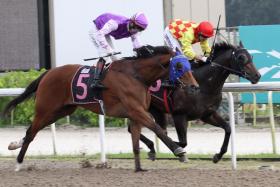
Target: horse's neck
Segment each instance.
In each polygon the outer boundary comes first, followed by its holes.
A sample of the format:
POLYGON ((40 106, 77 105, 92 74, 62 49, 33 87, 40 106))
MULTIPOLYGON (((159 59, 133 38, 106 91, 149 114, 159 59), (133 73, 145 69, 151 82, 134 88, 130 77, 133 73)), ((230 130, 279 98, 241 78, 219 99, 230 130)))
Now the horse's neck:
POLYGON ((229 75, 228 71, 225 71, 225 70, 221 68, 216 66, 211 66, 213 65, 209 64, 198 69, 194 70, 194 75, 199 84, 200 88, 203 93, 212 94, 216 94, 222 91, 223 86, 225 82, 225 81, 229 75))
POLYGON ((149 86, 153 84, 156 80, 167 77, 168 75, 168 67, 165 66, 169 63, 171 56, 172 55, 159 55, 148 59, 148 58, 139 59, 133 60, 120 61, 116 63, 113 63, 110 69, 121 72, 125 74, 130 77, 132 77, 138 80, 147 86, 149 86))
POLYGON ((161 56, 156 56, 150 59, 144 59, 138 62, 137 63, 135 67, 135 71, 140 79, 142 79, 144 83, 148 86, 152 85, 156 80, 164 78, 168 76, 168 70, 167 63, 168 65, 171 57, 170 55, 159 55, 161 56))

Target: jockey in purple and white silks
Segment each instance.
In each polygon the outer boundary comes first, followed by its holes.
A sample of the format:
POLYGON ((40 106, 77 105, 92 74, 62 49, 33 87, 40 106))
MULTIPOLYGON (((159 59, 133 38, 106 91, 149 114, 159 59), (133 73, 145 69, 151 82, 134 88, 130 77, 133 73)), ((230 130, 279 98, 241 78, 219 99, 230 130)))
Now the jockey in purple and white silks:
MULTIPOLYGON (((108 54, 112 54, 114 52, 114 48, 111 39, 112 36, 116 40, 124 38, 131 37, 133 48, 136 49, 142 47, 142 45, 139 39, 138 33, 146 29, 148 25, 148 21, 146 17, 143 12, 138 12, 130 18, 115 14, 107 13, 102 14, 95 19, 92 24, 89 33, 91 39, 98 51, 99 56, 103 56, 108 54)), ((95 76, 94 80, 99 80, 99 75, 102 68, 96 72, 94 76, 95 76)), ((91 87, 98 87, 99 81, 94 81, 91 87)), ((112 61, 116 60, 116 57, 112 55, 111 58, 112 61)), ((96 69, 101 66, 98 64, 96 69)))
POLYGON ((141 12, 139 12, 130 18, 119 15, 108 13, 103 14, 99 16, 94 20, 89 33, 93 43, 97 47, 99 55, 105 55, 113 52, 114 48, 112 44, 111 37, 117 40, 124 38, 131 37, 133 48, 139 48, 143 46, 139 40, 138 33, 146 29, 148 22, 146 16, 141 12))

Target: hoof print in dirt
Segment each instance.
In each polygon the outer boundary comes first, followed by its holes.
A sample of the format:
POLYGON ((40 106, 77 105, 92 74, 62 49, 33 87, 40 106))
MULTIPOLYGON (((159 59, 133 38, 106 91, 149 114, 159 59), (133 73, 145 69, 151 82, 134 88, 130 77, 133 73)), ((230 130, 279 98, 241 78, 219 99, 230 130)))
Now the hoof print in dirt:
POLYGON ((104 163, 100 163, 95 166, 95 168, 100 169, 108 169, 112 167, 106 162, 104 163))
POLYGON ((90 163, 90 161, 89 160, 83 160, 79 163, 82 169, 83 168, 90 168, 94 166, 90 163))

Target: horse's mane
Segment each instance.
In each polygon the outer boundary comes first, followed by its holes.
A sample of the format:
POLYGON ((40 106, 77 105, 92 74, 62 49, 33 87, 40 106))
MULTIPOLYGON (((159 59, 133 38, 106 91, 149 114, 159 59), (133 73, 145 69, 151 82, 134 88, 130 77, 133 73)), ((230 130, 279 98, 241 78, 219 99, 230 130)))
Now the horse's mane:
POLYGON ((214 52, 213 57, 215 57, 222 52, 229 49, 236 49, 237 47, 231 44, 224 42, 219 42, 221 43, 216 43, 214 47, 214 52))
MULTIPOLYGON (((172 49, 167 46, 156 46, 146 45, 148 46, 144 46, 135 50, 137 56, 123 57, 123 59, 128 60, 134 60, 142 58, 148 58, 156 55, 163 54, 170 54, 172 53, 172 49)), ((231 44, 224 42, 219 42, 221 43, 216 43, 214 47, 214 52, 213 57, 215 57, 222 52, 228 49, 236 49, 237 47, 231 44)))
POLYGON ((172 52, 171 48, 170 48, 166 46, 156 46, 146 45, 148 46, 144 46, 135 50, 136 54, 136 56, 129 57, 125 57, 122 59, 129 60, 134 60, 142 58, 148 58, 156 55, 163 54, 171 54, 172 52))
MULTIPOLYGON (((221 43, 216 43, 214 47, 214 53, 212 54, 214 59, 220 55, 223 54, 224 51, 231 49, 237 49, 237 46, 235 46, 226 42, 219 42, 221 43)), ((200 64, 192 63, 192 69, 201 69, 203 67, 207 67, 203 65, 206 65, 204 64, 200 64)))

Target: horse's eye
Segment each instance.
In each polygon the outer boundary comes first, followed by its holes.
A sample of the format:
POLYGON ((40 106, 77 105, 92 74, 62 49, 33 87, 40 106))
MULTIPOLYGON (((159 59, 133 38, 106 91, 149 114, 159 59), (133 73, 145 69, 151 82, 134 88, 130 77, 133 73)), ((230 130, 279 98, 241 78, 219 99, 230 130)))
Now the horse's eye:
POLYGON ((239 63, 245 62, 249 61, 248 60, 247 56, 243 55, 239 55, 237 59, 239 63))

